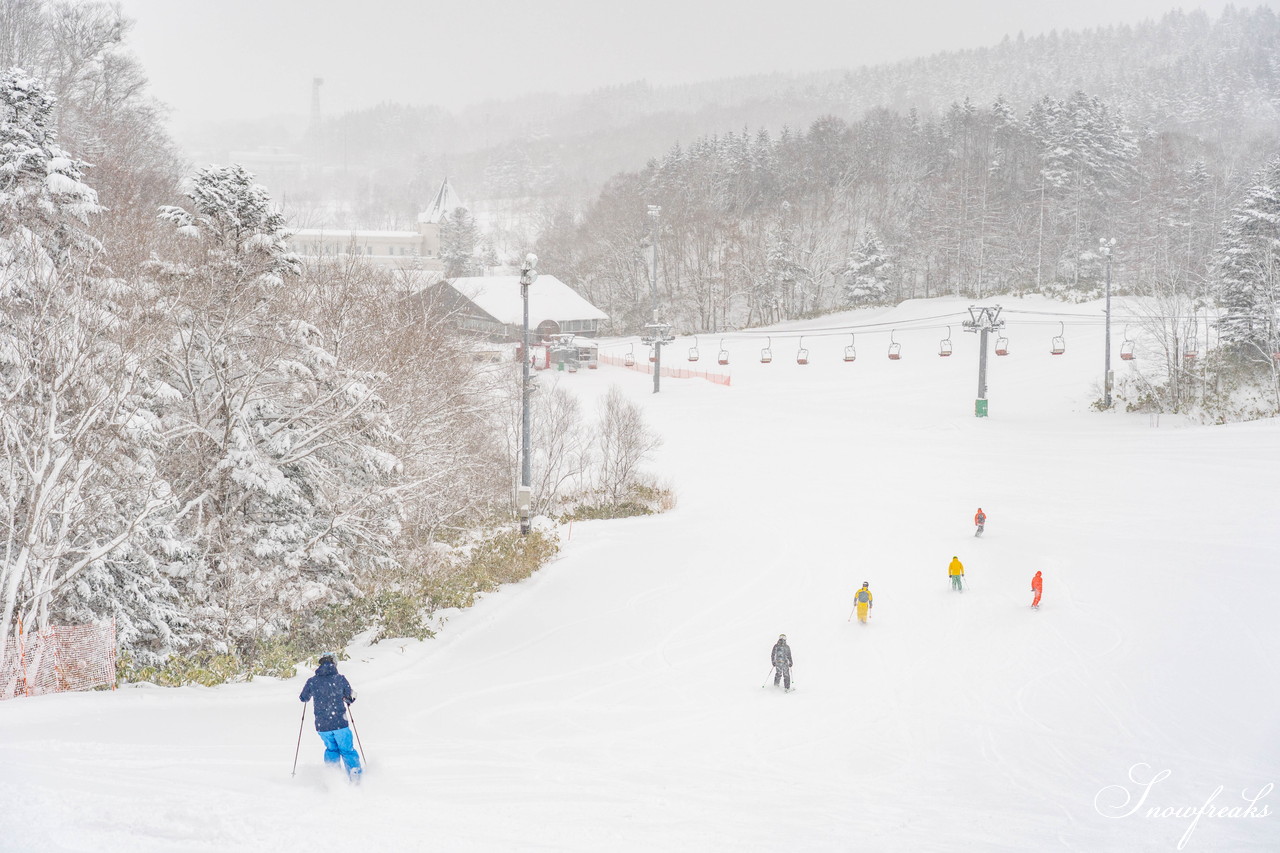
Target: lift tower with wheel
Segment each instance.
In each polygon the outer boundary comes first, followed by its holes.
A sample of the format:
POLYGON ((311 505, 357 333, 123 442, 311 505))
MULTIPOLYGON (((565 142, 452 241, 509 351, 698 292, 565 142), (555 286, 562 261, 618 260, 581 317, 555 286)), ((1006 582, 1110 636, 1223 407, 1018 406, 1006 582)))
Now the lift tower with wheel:
POLYGON ((1001 305, 992 307, 978 306, 969 306, 970 320, 963 322, 964 331, 980 333, 978 394, 975 404, 975 417, 987 417, 988 407, 986 377, 989 332, 996 331, 1004 327, 1004 321, 1000 319, 1001 305))

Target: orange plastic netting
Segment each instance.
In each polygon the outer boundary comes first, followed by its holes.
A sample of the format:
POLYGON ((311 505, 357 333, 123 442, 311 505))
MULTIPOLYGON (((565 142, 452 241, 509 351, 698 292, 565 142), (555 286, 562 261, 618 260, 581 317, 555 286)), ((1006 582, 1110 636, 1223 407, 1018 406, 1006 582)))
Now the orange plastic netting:
POLYGON ((78 626, 52 626, 28 633, 18 632, 17 655, 11 646, 0 666, 0 700, 21 696, 32 696, 58 692, 82 690, 114 685, 116 677, 116 634, 114 622, 78 626))

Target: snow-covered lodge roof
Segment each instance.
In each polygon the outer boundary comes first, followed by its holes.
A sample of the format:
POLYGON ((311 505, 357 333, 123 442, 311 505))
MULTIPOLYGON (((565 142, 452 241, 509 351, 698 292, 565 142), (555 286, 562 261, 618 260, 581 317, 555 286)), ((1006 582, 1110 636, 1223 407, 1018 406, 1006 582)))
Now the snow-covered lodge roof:
MULTIPOLYGON (((519 276, 490 276, 486 277, 461 277, 444 282, 495 320, 506 325, 519 326, 523 324, 523 307, 519 276)), ((552 275, 540 274, 533 285, 529 286, 529 328, 535 328, 544 321, 603 320, 609 317, 567 285, 552 275)))
POLYGON ((459 207, 465 207, 460 197, 453 188, 446 176, 435 197, 426 210, 419 213, 418 220, 421 223, 439 224, 444 217, 459 207))

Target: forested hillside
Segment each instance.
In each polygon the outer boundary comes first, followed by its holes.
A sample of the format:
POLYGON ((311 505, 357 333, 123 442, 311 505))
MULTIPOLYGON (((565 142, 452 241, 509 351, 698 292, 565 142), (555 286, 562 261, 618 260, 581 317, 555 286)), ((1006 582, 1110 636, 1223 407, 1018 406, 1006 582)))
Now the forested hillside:
MULTIPOLYGON (((320 206, 337 198, 357 207, 372 226, 408 219, 427 199, 447 172, 468 201, 480 207, 499 199, 578 203, 593 196, 612 174, 636 169, 678 144, 688 146, 700 138, 765 129, 776 138, 786 127, 798 133, 825 115, 855 123, 870 110, 884 108, 905 114, 915 109, 923 122, 966 100, 984 109, 1000 98, 1019 116, 1046 95, 1063 100, 1079 90, 1102 100, 1135 130, 1182 131, 1227 143, 1275 127, 1280 23, 1271 8, 1251 10, 1228 9, 1216 20, 1201 12, 1174 12, 1143 24, 1027 36, 1012 34, 988 49, 948 52, 890 65, 860 66, 857 37, 851 38, 847 70, 801 75, 765 75, 658 88, 642 82, 595 89, 584 95, 546 95, 486 103, 455 113, 432 107, 386 103, 332 118, 305 145, 322 152, 321 161, 363 175, 340 188, 336 176, 318 179, 292 193, 302 204, 320 206)), ((278 136, 240 126, 236 133, 209 131, 227 147, 250 142, 283 144, 278 136)), ((304 145, 300 123, 295 143, 304 145)))
POLYGON ((584 214, 567 204, 548 218, 537 247, 547 265, 573 281, 610 314, 617 332, 637 333, 652 316, 647 249, 653 224, 647 207, 658 204, 659 314, 682 331, 716 331, 772 323, 839 309, 945 294, 974 297, 1035 292, 1071 300, 1096 299, 1110 276, 1114 292, 1148 296, 1150 330, 1164 342, 1167 375, 1153 395, 1176 411, 1184 393, 1186 344, 1220 327, 1227 354, 1276 388, 1279 207, 1276 196, 1280 139, 1277 22, 1271 11, 1229 12, 1212 25, 1201 16, 1169 15, 1159 25, 1008 42, 997 50, 958 54, 850 75, 832 90, 847 91, 849 103, 871 91, 899 105, 952 93, 962 96, 938 115, 880 106, 853 120, 828 115, 799 130, 730 132, 675 145, 644 168, 616 175, 584 214), (1061 97, 1034 87, 1059 90, 1069 68, 1088 86, 1061 97), (1004 81, 1017 95, 978 101, 1004 81), (1202 314, 1222 307, 1221 325, 1202 314))

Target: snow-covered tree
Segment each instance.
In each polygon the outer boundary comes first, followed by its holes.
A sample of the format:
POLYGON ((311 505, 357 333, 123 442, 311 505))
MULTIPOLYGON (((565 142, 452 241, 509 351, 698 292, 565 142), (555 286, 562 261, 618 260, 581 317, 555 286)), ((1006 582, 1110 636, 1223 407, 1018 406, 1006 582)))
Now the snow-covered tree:
MULTIPOLYGON (((79 594, 81 617, 117 613, 112 597, 75 584, 90 579, 111 587, 121 576, 115 569, 132 564, 125 572, 146 588, 165 586, 155 563, 125 555, 113 563, 145 521, 173 503, 167 487, 156 475, 155 416, 148 408, 149 382, 128 312, 136 296, 127 284, 103 276, 95 266, 99 246, 84 231, 87 219, 99 210, 96 193, 82 181, 82 164, 58 147, 53 126, 54 101, 38 82, 16 69, 0 74, 0 664, 12 650, 11 639, 20 622, 29 629, 43 627, 67 594, 79 594)), ((124 608, 163 633, 168 616, 137 597, 124 608)))
POLYGON ((477 275, 483 271, 477 253, 480 244, 479 229, 473 217, 466 208, 458 207, 445 216, 441 224, 440 235, 440 257, 443 264, 445 276, 450 278, 477 275))
POLYGON ((1222 342, 1244 350, 1263 353, 1268 360, 1280 349, 1280 158, 1275 158, 1256 175, 1243 200, 1232 212, 1222 231, 1217 268, 1217 300, 1222 312, 1219 328, 1222 342))
POLYGON ((857 250, 850 254, 844 274, 844 297, 846 304, 856 307, 883 304, 889 296, 889 281, 893 266, 876 234, 872 231, 868 233, 857 250))
POLYGON ((598 476, 597 488, 610 503, 617 504, 626 500, 632 487, 636 483, 640 464, 661 445, 661 439, 645 424, 641 408, 627 399, 617 385, 611 387, 601 404, 599 422, 597 428, 597 444, 599 451, 597 466, 598 476))
POLYGON ((385 566, 400 525, 392 490, 399 467, 381 399, 372 388, 373 377, 344 367, 317 328, 288 309, 283 283, 300 269, 299 261, 287 251, 283 218, 273 210, 268 194, 239 166, 205 168, 185 187, 192 208, 166 207, 159 216, 194 241, 185 259, 155 264, 164 310, 174 318, 173 332, 157 371, 170 390, 160 421, 173 443, 166 470, 184 507, 183 535, 200 546, 189 557, 179 582, 204 634, 223 650, 283 630, 313 606, 342 600, 354 593, 353 577, 385 566))

